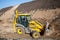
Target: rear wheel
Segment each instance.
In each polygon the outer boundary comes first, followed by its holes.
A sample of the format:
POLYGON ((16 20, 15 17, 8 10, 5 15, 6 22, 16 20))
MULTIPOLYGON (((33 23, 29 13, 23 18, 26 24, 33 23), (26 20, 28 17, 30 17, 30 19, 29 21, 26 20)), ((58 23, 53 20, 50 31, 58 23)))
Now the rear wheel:
POLYGON ((23 27, 17 27, 16 31, 17 31, 18 34, 25 34, 25 31, 23 27))
POLYGON ((31 35, 33 38, 39 38, 40 37, 40 33, 38 32, 32 32, 31 35))

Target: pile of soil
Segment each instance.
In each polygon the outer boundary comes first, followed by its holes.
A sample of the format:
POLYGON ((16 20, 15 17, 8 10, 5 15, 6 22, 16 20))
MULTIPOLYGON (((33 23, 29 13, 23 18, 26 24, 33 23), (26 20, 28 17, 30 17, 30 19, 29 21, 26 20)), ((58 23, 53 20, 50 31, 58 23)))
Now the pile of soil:
POLYGON ((28 12, 39 9, 45 10, 43 9, 53 9, 60 8, 60 4, 59 6, 60 2, 60 0, 34 0, 36 1, 26 2, 28 3, 23 3, 17 8, 19 11, 20 12, 28 12))
POLYGON ((0 16, 6 12, 6 11, 11 9, 13 6, 9 6, 11 7, 2 8, 0 11, 0 16))

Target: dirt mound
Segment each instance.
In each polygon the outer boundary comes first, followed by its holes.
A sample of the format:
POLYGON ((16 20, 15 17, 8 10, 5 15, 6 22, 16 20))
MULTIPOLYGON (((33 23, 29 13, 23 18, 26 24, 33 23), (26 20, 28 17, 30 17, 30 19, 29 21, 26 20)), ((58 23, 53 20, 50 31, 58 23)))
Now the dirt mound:
MULTIPOLYGON (((56 31, 60 31, 60 14, 58 14, 54 20, 52 22, 55 27, 54 28, 56 31)), ((60 33, 60 32, 59 32, 59 33, 60 33)))
POLYGON ((9 32, 12 32, 13 31, 12 26, 13 26, 13 17, 14 17, 13 15, 14 15, 14 12, 15 10, 18 7, 18 5, 15 6, 9 10, 5 12, 3 15, 0 16, 0 33, 2 33, 2 32, 6 32, 6 30, 8 30, 7 32, 9 31, 9 32), (3 30, 4 29, 4 30, 3 30), (12 30, 11 29, 12 29, 12 30), (10 31, 9 30, 10 30, 10 31), (2 32, 1 32, 2 31, 2 32))
POLYGON ((19 12, 24 13, 28 13, 32 15, 32 19, 37 19, 41 18, 42 19, 49 20, 49 21, 53 19, 55 15, 56 17, 57 13, 58 15, 60 11, 59 12, 60 8, 60 4, 59 6, 60 2, 60 0, 36 0, 34 1, 33 1, 21 4, 18 8, 17 8, 19 12))
POLYGON ((14 6, 9 6, 11 7, 7 7, 0 10, 0 16, 8 10, 9 10, 14 6))
POLYGON ((33 10, 42 9, 51 9, 60 8, 60 4, 59 6, 60 2, 60 0, 37 0, 33 1, 21 4, 17 9, 21 12, 21 11, 24 12, 29 12, 33 10))

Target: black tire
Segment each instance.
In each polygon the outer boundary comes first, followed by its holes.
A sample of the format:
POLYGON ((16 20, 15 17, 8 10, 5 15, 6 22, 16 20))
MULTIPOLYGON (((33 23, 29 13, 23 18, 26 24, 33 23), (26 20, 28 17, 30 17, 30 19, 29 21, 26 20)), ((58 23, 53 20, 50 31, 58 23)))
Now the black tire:
POLYGON ((46 30, 44 29, 47 27, 44 27, 42 31, 41 29, 40 35, 43 36, 46 30))
POLYGON ((40 33, 41 36, 43 36, 45 32, 45 30, 42 30, 40 33))

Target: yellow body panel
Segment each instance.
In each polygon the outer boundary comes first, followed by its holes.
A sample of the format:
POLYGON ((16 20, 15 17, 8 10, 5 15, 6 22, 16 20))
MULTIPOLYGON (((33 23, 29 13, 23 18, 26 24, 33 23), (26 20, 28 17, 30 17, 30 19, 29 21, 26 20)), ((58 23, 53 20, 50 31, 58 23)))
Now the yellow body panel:
POLYGON ((22 16, 27 16, 31 14, 17 14, 17 16, 15 17, 22 16))
POLYGON ((29 24, 29 28, 30 26, 31 30, 35 31, 34 30, 38 32, 42 32, 40 31, 43 30, 43 26, 39 24, 35 21, 30 21, 29 24))

